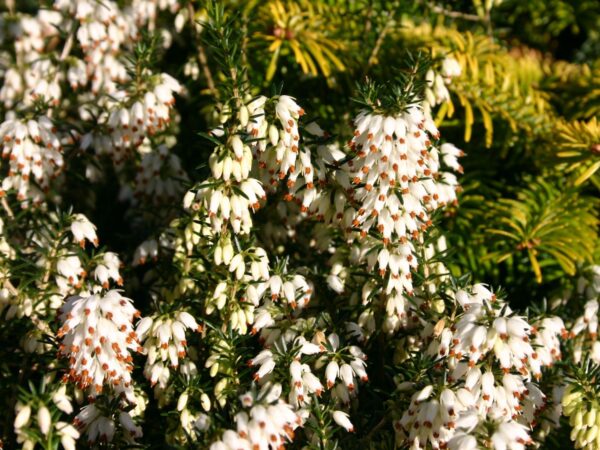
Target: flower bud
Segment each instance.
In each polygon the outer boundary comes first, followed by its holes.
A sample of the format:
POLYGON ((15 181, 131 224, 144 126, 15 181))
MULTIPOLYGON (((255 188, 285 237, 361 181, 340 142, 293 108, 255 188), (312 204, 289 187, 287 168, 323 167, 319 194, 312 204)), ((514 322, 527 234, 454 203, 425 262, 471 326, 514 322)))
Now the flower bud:
POLYGON ((242 105, 239 111, 239 118, 240 124, 242 127, 246 127, 248 123, 249 119, 249 113, 248 108, 244 105, 242 105))
POLYGON ((177 403, 177 410, 181 412, 186 406, 188 401, 188 397, 189 397, 187 390, 180 395, 180 396, 177 403))
POLYGON ((37 418, 39 427, 44 436, 48 436, 52 422, 50 412, 46 406, 43 406, 38 409, 37 418))
POLYGON ((206 393, 202 393, 200 397, 200 403, 202 408, 207 412, 209 412, 211 408, 211 402, 209 397, 206 393))
POLYGON ((16 417, 14 423, 14 428, 17 429, 24 427, 29 421, 31 413, 31 409, 29 405, 26 405, 21 408, 16 417))
POLYGON ((350 432, 354 432, 354 427, 349 418, 347 413, 340 411, 334 411, 332 416, 333 416, 334 421, 340 426, 346 429, 346 431, 350 432))

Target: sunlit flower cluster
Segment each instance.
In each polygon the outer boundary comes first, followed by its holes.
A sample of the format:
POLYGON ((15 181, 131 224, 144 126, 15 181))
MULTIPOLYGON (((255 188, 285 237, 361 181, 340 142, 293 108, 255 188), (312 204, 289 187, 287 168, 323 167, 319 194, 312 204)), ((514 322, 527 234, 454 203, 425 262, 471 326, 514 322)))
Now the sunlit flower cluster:
POLYGON ((277 384, 267 384, 257 393, 249 392, 241 396, 240 400, 247 412, 245 410, 237 414, 234 419, 236 423, 236 429, 225 431, 220 440, 211 444, 210 450, 235 450, 241 448, 281 448, 294 439, 294 431, 302 422, 301 417, 286 403, 280 399, 282 388, 277 384))
MULTIPOLYGON (((457 182, 455 176, 443 168, 460 169, 456 159, 462 153, 451 144, 443 144, 439 150, 432 143, 440 136, 432 120, 424 114, 419 106, 415 105, 405 112, 394 116, 385 116, 363 111, 356 117, 354 136, 349 145, 354 157, 344 162, 335 177, 344 191, 335 191, 333 204, 329 206, 334 212, 326 214, 322 207, 320 215, 338 223, 350 236, 359 236, 350 254, 351 264, 367 264, 370 270, 376 270, 385 281, 384 288, 388 299, 388 314, 405 321, 404 293, 413 294, 412 272, 417 268, 417 255, 414 247, 431 224, 430 215, 435 209, 456 201, 457 182)), ((340 289, 338 280, 334 278, 332 282, 340 289)))
POLYGON ((180 364, 180 359, 185 359, 187 352, 187 345, 186 331, 198 332, 202 329, 188 312, 182 311, 171 317, 145 317, 138 322, 136 330, 139 340, 144 342, 143 346, 147 356, 144 372, 153 386, 158 383, 160 388, 165 388, 170 376, 170 371, 178 368, 180 364))
POLYGON ((568 417, 571 428, 571 440, 575 442, 576 448, 580 448, 588 450, 597 449, 600 445, 600 422, 599 407, 597 399, 588 399, 584 390, 578 390, 572 385, 566 389, 562 401, 564 409, 564 415, 568 417))
POLYGON ((298 122, 304 111, 290 96, 282 95, 277 98, 274 107, 274 114, 271 118, 266 109, 267 97, 261 97, 248 104, 248 112, 252 117, 257 116, 247 126, 250 136, 260 139, 253 147, 253 152, 259 167, 263 184, 272 190, 278 186, 281 181, 285 180, 288 192, 284 197, 286 201, 296 200, 303 212, 307 211, 316 195, 316 191, 314 183, 315 172, 312 165, 310 152, 301 146, 298 122))
MULTIPOLYGON (((119 8, 116 2, 110 1, 99 3, 89 0, 78 0, 74 1, 56 0, 53 5, 54 9, 63 13, 79 23, 75 37, 84 54, 83 60, 88 74, 93 74, 92 90, 97 93, 101 88, 113 92, 116 88, 115 81, 126 81, 124 66, 114 55, 118 54, 121 48, 136 38, 138 31, 136 26, 126 13, 119 8)), ((78 84, 85 84, 81 79, 78 84)), ((84 71, 79 72, 84 75, 84 71)))
MULTIPOLYGON (((310 153, 306 150, 301 150, 300 135, 298 127, 298 119, 304 112, 290 96, 280 96, 273 100, 261 96, 242 106, 236 118, 235 130, 226 136, 223 126, 212 131, 213 136, 226 139, 226 144, 217 147, 209 159, 212 178, 199 186, 195 193, 186 197, 184 205, 193 209, 201 209, 208 212, 213 230, 217 233, 222 233, 229 224, 234 233, 248 234, 252 225, 251 214, 260 208, 268 192, 274 192, 282 181, 287 185, 287 193, 284 197, 286 201, 295 200, 300 206, 302 211, 307 212, 316 195, 316 190, 313 182, 314 174, 310 153), (274 108, 274 118, 270 118, 269 108, 274 108), (254 177, 253 172, 258 171, 258 178, 254 177)), ((225 113, 224 121, 230 120, 229 116, 225 113)))
MULTIPOLYGON (((118 165, 122 164, 131 154, 131 150, 141 146, 146 139, 167 128, 171 120, 171 111, 175 101, 174 94, 180 92, 181 86, 174 78, 167 74, 160 74, 152 77, 152 87, 137 98, 131 99, 126 92, 120 91, 112 96, 118 101, 110 100, 106 106, 108 111, 102 115, 98 124, 103 132, 90 132, 81 137, 80 147, 84 150, 91 146, 98 155, 108 155, 118 165), (117 99, 122 99, 121 103, 117 99)), ((93 119, 88 113, 85 117, 93 119)))
POLYGON ((8 161, 9 169, 6 177, 1 181, 0 196, 4 196, 9 191, 14 190, 20 200, 25 201, 24 206, 30 200, 37 204, 41 203, 44 197, 44 192, 50 188, 50 183, 60 172, 63 166, 62 143, 56 135, 56 130, 51 120, 46 115, 26 121, 19 120, 13 116, 4 121, 0 126, 0 138, 2 142, 2 158, 8 161))
POLYGON ((117 423, 125 431, 124 436, 127 443, 131 444, 135 444, 135 438, 142 437, 142 431, 140 427, 136 425, 129 412, 121 411, 117 413, 118 417, 106 416, 104 411, 96 406, 93 402, 88 405, 83 407, 74 420, 74 424, 80 431, 86 435, 87 442, 91 444, 97 442, 110 442, 114 439, 117 428, 117 423))
MULTIPOLYGON (((525 318, 514 314, 505 302, 499 299, 483 285, 475 285, 467 289, 459 289, 452 294, 460 313, 453 323, 446 323, 444 328, 437 330, 430 329, 432 334, 427 352, 439 361, 435 368, 446 370, 446 383, 430 384, 414 391, 407 409, 396 424, 397 438, 417 449, 429 442, 433 448, 479 448, 477 433, 481 427, 490 426, 494 431, 491 438, 495 448, 524 448, 533 441, 527 426, 536 422, 547 403, 547 397, 533 380, 542 377, 542 368, 551 366, 561 357, 559 337, 566 337, 565 325, 559 317, 543 317, 533 327, 525 318)), ((414 390, 413 383, 408 381, 399 386, 403 390, 414 390)))
POLYGON ((7 109, 19 109, 32 106, 37 99, 56 107, 62 95, 60 84, 64 74, 57 70, 50 58, 40 57, 47 49, 47 44, 52 38, 57 36, 62 17, 57 12, 46 10, 41 10, 34 16, 20 16, 18 21, 8 28, 5 32, 14 39, 14 50, 20 64, 10 65, 4 74, 4 82, 0 90, 0 100, 7 109))
MULTIPOLYGON (((566 415, 576 447, 591 450, 600 446, 600 414, 594 381, 599 369, 600 267, 572 267, 583 276, 539 309, 516 310, 484 284, 471 284, 447 258, 456 236, 443 234, 434 221, 458 203, 461 149, 441 140, 432 109, 445 103, 438 117, 451 116, 452 98, 458 95, 465 115, 474 114, 458 92, 464 67, 460 54, 418 64, 388 85, 369 80, 359 90, 360 112, 355 116, 324 103, 305 113, 315 97, 295 98, 275 89, 263 96, 256 76, 244 69, 254 34, 250 21, 240 30, 230 30, 229 5, 176 0, 53 0, 43 9, 9 0, 0 18, 0 105, 5 113, 0 123, 0 313, 9 337, 19 330, 1 368, 19 388, 7 401, 8 437, 24 448, 145 447, 143 427, 148 441, 164 435, 164 441, 149 445, 218 450, 279 450, 291 445, 307 448, 346 448, 353 438, 367 446, 380 430, 391 446, 410 449, 519 450, 540 445, 566 415), (320 111, 336 136, 324 131, 310 114, 320 111)), ((243 20, 264 13, 283 17, 297 5, 275 1, 264 6, 244 5, 243 20)), ((302 54, 291 31, 276 25, 271 30, 278 43, 284 35, 298 61, 302 54)), ((277 50, 271 65, 294 59, 277 50)), ((347 82, 330 74, 330 87, 347 82)), ((480 106, 486 131, 490 113, 480 106)))
POLYGON ((447 86, 452 82, 452 79, 461 75, 462 69, 459 62, 455 59, 451 57, 446 57, 442 62, 439 70, 437 71, 430 69, 426 75, 427 87, 425 91, 425 98, 424 107, 428 114, 430 113, 432 108, 450 99, 450 93, 447 86))
POLYGON ((600 296, 600 266, 592 266, 587 268, 578 279, 574 292, 566 294, 566 301, 573 301, 570 297, 579 298, 583 303, 583 314, 575 319, 569 331, 574 343, 574 359, 578 363, 588 355, 595 363, 600 364, 600 341, 598 341, 598 325, 600 310, 599 304, 600 296))
POLYGON ((131 373, 133 369, 131 352, 142 351, 132 324, 134 319, 140 314, 133 306, 131 300, 124 297, 117 291, 111 290, 104 295, 76 296, 70 297, 61 309, 60 318, 63 324, 57 335, 62 339, 59 353, 68 358, 70 369, 67 378, 83 389, 89 390, 91 397, 102 393, 105 385, 112 387, 115 391, 132 398, 133 392, 131 373))
POLYGON ((56 415, 51 412, 56 409, 64 413, 69 414, 73 413, 73 408, 70 397, 66 393, 66 386, 63 385, 51 394, 49 404, 31 401, 29 402, 17 402, 15 409, 15 413, 14 430, 17 437, 17 442, 23 445, 23 448, 31 448, 35 445, 34 441, 30 439, 27 430, 36 429, 46 438, 51 435, 55 435, 59 436, 61 445, 67 450, 74 450, 79 433, 74 426, 63 421, 56 421, 56 415))

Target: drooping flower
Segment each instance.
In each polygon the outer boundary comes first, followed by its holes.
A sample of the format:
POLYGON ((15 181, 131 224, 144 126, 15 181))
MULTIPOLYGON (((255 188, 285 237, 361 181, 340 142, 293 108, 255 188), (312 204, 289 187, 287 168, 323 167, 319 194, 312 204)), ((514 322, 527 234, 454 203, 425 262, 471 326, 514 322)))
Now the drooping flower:
POLYGON ((18 119, 12 114, 8 114, 6 119, 0 126, 0 138, 2 149, 2 157, 8 160, 9 169, 7 175, 2 181, 0 188, 0 198, 12 190, 16 191, 18 199, 26 206, 28 202, 41 203, 44 199, 45 193, 49 190, 51 181, 59 174, 62 169, 63 164, 62 145, 60 140, 56 135, 56 130, 51 120, 46 115, 26 121, 18 119))
POLYGON ((110 290, 105 295, 73 296, 68 298, 60 311, 60 319, 63 324, 58 333, 58 337, 61 338, 60 354, 68 358, 70 369, 65 378, 77 384, 80 389, 88 389, 91 396, 102 393, 105 385, 109 385, 117 392, 123 393, 128 398, 133 399, 131 372, 133 368, 131 352, 141 351, 137 335, 133 328, 133 321, 140 313, 134 308, 130 299, 123 297, 117 290, 110 290))
POLYGON ((179 368, 180 359, 185 358, 187 353, 187 346, 186 329, 197 333, 202 329, 190 313, 180 310, 174 317, 145 317, 138 322, 136 332, 140 341, 144 342, 143 347, 147 354, 147 358, 144 370, 145 375, 154 386, 157 382, 161 388, 165 388, 170 375, 170 370, 179 368))

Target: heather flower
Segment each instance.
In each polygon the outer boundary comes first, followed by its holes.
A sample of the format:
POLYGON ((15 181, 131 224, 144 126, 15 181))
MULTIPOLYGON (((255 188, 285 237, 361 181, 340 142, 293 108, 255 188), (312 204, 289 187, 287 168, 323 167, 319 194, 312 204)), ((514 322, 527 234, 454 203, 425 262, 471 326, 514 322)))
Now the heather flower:
POLYGON ((43 201, 45 194, 50 188, 51 181, 59 175, 63 165, 62 145, 56 134, 56 130, 50 119, 43 115, 34 120, 20 120, 9 114, 4 122, 0 126, 0 139, 2 143, 2 157, 8 160, 9 171, 0 186, 0 198, 12 190, 16 191, 17 199, 23 202, 23 206, 27 206, 31 200, 38 204, 43 201), (31 183, 35 179, 35 184, 31 183))
POLYGON ((144 373, 153 386, 158 383, 159 387, 164 389, 170 376, 170 369, 179 369, 180 359, 186 358, 187 352, 187 344, 186 331, 200 332, 201 328, 193 317, 188 312, 182 311, 177 313, 172 317, 145 317, 138 322, 136 332, 139 340, 144 342, 143 347, 147 355, 144 373))
POLYGON ((86 240, 93 243, 96 247, 99 242, 96 233, 96 227, 82 214, 75 214, 73 217, 73 221, 70 228, 74 238, 76 242, 78 242, 82 248, 85 246, 85 242, 86 240))
POLYGON ((132 301, 121 296, 118 291, 112 290, 103 295, 75 296, 69 297, 61 308, 60 319, 63 324, 58 333, 58 337, 62 340, 60 347, 60 354, 68 358, 70 369, 65 378, 77 384, 79 388, 88 390, 91 397, 103 392, 105 385, 110 386, 117 392, 121 392, 133 400, 131 373, 133 369, 131 351, 137 352, 141 351, 137 336, 133 328, 133 320, 140 315, 132 305, 132 301))
POLYGON ((252 392, 246 393, 248 407, 247 411, 240 412, 235 416, 236 430, 226 430, 219 441, 213 442, 209 448, 212 450, 247 448, 280 448, 294 439, 294 431, 301 423, 301 419, 288 404, 278 398, 282 388, 278 385, 265 385, 258 395, 252 392))

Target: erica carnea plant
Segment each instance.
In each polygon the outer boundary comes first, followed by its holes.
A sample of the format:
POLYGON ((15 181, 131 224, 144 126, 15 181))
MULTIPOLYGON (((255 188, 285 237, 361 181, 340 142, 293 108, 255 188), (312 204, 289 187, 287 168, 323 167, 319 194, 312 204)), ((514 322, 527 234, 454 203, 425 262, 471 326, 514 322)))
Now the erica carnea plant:
POLYGON ((451 449, 600 448, 598 305, 600 294, 597 218, 599 177, 598 72, 598 5, 585 1, 578 7, 556 0, 557 19, 540 32, 539 2, 422 2, 309 0, 228 1, 168 0, 6 0, 0 15, 0 398, 0 448, 204 448, 212 450, 325 449, 451 449), (578 32, 584 39, 570 53, 564 44, 566 34, 578 32))

